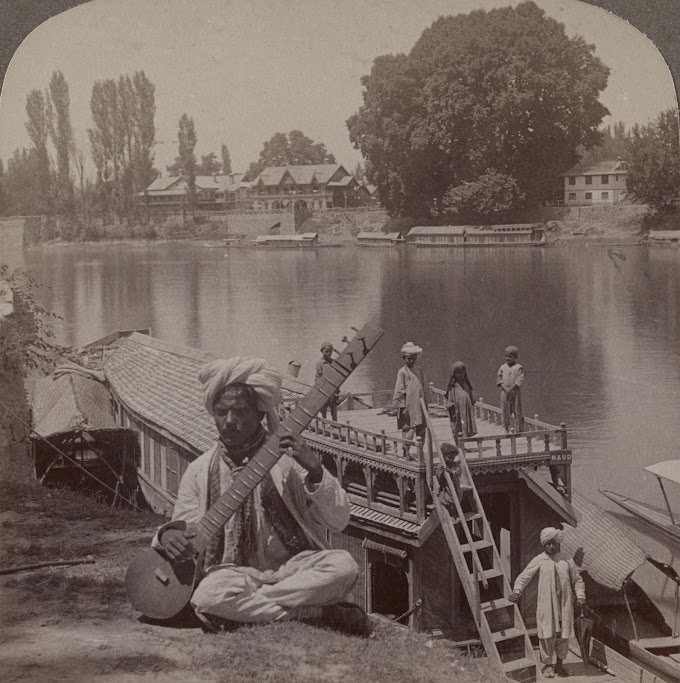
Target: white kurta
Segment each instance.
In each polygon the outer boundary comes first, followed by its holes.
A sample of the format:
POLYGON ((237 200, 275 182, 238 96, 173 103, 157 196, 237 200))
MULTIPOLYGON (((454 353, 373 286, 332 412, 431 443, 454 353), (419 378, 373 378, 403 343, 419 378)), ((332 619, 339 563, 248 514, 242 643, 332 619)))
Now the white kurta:
POLYGON ((524 570, 517 578, 513 589, 521 593, 534 576, 538 572, 538 587, 536 616, 537 620, 537 635, 540 640, 554 637, 575 638, 573 601, 575 592, 577 599, 585 600, 585 585, 573 560, 561 552, 551 556, 544 552, 532 559, 524 570), (555 569, 557 569, 561 591, 561 601, 558 601, 555 569))
MULTIPOLYGON (((200 618, 205 613, 239 622, 268 622, 300 616, 299 610, 307 607, 334 604, 344 599, 357 580, 358 568, 348 551, 328 549, 327 529, 339 532, 345 528, 350 518, 349 498, 336 479, 325 469, 320 483, 309 486, 305 472, 290 456, 284 455, 271 470, 272 480, 283 501, 306 535, 313 549, 290 556, 261 512, 256 510, 259 531, 257 548, 246 567, 239 567, 232 564, 213 565, 195 590, 191 602, 200 618)), ((207 510, 210 467, 216 449, 212 448, 190 464, 181 480, 172 520, 159 529, 152 542, 153 547, 161 549, 159 538, 166 529, 171 528, 179 521, 198 523, 207 510)), ((224 463, 220 461, 220 483, 223 492, 231 479, 224 463)))

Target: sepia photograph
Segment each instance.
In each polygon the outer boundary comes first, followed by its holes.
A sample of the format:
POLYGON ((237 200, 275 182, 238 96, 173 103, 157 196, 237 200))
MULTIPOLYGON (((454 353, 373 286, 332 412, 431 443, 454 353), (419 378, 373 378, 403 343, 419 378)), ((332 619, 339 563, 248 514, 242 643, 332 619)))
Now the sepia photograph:
POLYGON ((576 683, 668 683, 680 680, 680 139, 676 83, 680 82, 679 4, 661 0, 640 6, 632 0, 294 0, 282 4, 267 0, 1 0, 0 19, 0 676, 3 681, 366 683, 371 681, 481 683, 569 678, 576 683))

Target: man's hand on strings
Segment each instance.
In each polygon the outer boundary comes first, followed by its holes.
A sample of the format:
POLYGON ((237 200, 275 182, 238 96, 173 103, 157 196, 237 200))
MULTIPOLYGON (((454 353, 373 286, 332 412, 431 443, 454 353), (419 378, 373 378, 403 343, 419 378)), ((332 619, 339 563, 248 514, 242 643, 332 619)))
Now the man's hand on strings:
POLYGON ((178 528, 169 528, 164 531, 159 539, 170 560, 175 562, 193 559, 196 552, 192 544, 192 539, 196 537, 197 533, 195 525, 187 523, 184 529, 178 528))
POLYGON ((319 483, 323 476, 323 469, 321 463, 317 457, 306 444, 301 437, 291 433, 287 433, 280 437, 279 448, 282 455, 287 453, 302 467, 308 472, 308 481, 313 484, 319 483))

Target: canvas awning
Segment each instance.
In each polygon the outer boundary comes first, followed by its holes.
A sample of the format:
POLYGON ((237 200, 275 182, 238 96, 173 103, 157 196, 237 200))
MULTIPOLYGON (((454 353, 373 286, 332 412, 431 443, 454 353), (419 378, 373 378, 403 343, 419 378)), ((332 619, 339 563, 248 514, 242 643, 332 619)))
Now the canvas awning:
POLYGON ((576 515, 577 527, 566 525, 561 549, 572 558, 581 569, 586 570, 591 578, 598 583, 614 590, 620 590, 625 582, 647 559, 646 553, 633 542, 627 529, 605 510, 576 491, 572 491, 572 504, 576 515))
POLYGON ((680 459, 665 461, 645 467, 645 471, 649 472, 660 478, 664 479, 680 485, 680 459))

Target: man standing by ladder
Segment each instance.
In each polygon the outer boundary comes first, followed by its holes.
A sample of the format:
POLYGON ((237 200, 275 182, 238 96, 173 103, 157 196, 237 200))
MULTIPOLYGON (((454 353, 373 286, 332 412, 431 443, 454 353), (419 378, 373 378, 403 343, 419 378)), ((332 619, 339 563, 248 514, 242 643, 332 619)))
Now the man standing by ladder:
POLYGON ((516 604, 519 600, 522 592, 537 572, 539 576, 536 615, 541 660, 544 665, 543 676, 549 678, 571 675, 563 664, 568 652, 569 639, 575 637, 573 600, 575 592, 579 607, 586 602, 585 585, 573 560, 560 552, 560 545, 562 532, 552 527, 542 529, 540 536, 540 541, 544 551, 532 559, 524 570, 516 579, 513 592, 508 599, 516 604))

